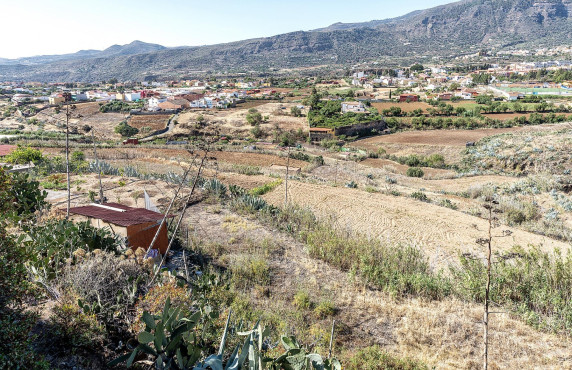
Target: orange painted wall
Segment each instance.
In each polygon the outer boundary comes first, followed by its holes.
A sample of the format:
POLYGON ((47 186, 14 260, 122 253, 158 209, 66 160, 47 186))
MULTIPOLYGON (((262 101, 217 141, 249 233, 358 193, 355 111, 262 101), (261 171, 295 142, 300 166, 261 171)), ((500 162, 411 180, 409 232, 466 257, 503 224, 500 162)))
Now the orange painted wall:
MULTIPOLYGON (((156 222, 150 222, 148 223, 134 225, 127 227, 127 234, 129 246, 134 250, 140 247, 147 249, 151 243, 159 226, 149 227, 156 222)), ((162 227, 157 240, 154 245, 154 249, 159 249, 161 254, 165 254, 168 246, 168 238, 166 225, 165 223, 162 227)))

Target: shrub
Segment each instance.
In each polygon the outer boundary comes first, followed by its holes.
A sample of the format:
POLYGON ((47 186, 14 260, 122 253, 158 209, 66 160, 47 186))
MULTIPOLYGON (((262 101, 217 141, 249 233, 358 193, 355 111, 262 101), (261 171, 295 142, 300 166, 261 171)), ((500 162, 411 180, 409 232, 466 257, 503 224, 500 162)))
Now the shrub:
POLYGON ((59 173, 57 174, 52 174, 45 178, 46 179, 39 184, 45 189, 46 189, 53 190, 51 189, 63 190, 67 188, 66 179, 66 175, 64 174, 59 173))
POLYGON ((413 193, 412 192, 411 197, 417 200, 425 202, 429 202, 429 198, 427 197, 425 193, 418 191, 417 191, 413 193))
MULTIPOLYGON (((31 288, 25 263, 30 257, 23 248, 19 248, 11 236, 7 235, 0 222, 0 335, 3 339, 0 343, 0 368, 6 369, 29 368, 49 368, 33 350, 32 343, 35 338, 31 331, 37 322, 37 316, 28 310, 24 310, 24 298, 31 288)), ((0 180, 0 201, 2 200, 3 186, 0 180)), ((0 204, 1 210, 7 204, 0 204)))
POLYGON ((49 319, 49 327, 51 347, 55 344, 62 350, 67 350, 71 347, 72 351, 78 348, 88 348, 92 350, 102 346, 106 333, 105 328, 99 324, 95 315, 91 313, 83 311, 72 297, 67 296, 62 299, 53 307, 51 315, 49 319))
POLYGON ((424 176, 424 173, 422 169, 418 167, 411 167, 407 169, 406 175, 410 177, 415 177, 420 178, 424 176))
POLYGON ((253 175, 257 175, 261 174, 261 171, 259 166, 242 165, 234 164, 232 166, 233 171, 238 173, 241 174, 252 176, 253 175))
POLYGON ((5 157, 5 161, 9 163, 16 164, 27 164, 31 162, 35 164, 39 164, 43 160, 43 156, 40 150, 34 148, 28 147, 24 147, 18 144, 18 147, 5 157))
POLYGON ((292 116, 296 117, 300 117, 302 114, 301 109, 296 106, 292 106, 290 111, 292 116))
POLYGON ((458 208, 458 206, 454 203, 452 202, 448 199, 444 199, 438 204, 441 206, 455 210, 459 209, 458 208))
POLYGON ((309 295, 306 291, 300 290, 294 296, 293 303, 298 309, 307 310, 311 308, 312 307, 312 303, 309 295))
POLYGON ((519 225, 526 221, 526 216, 523 211, 516 209, 511 209, 506 212, 506 218, 509 224, 514 225, 514 224, 519 225))
POLYGON ((51 279, 56 277, 73 256, 74 251, 78 250, 79 245, 86 253, 97 249, 106 251, 115 252, 119 250, 122 246, 119 238, 112 235, 110 230, 106 228, 97 228, 90 225, 88 221, 75 223, 71 221, 63 220, 57 220, 51 219, 43 225, 36 225, 24 228, 27 234, 27 239, 22 242, 22 246, 33 256, 28 263, 39 271, 42 271, 47 279, 51 279))
POLYGON ((317 316, 323 319, 324 318, 334 315, 336 310, 333 302, 329 300, 323 300, 315 307, 314 312, 317 316))
POLYGON ((80 249, 76 249, 74 256, 75 264, 68 265, 58 280, 58 284, 61 290, 73 292, 79 299, 87 312, 96 313, 98 318, 107 324, 114 326, 115 330, 126 329, 133 318, 131 310, 139 294, 143 293, 144 281, 148 275, 148 270, 134 259, 122 259, 111 253, 101 252, 87 253, 80 249))
POLYGON ((358 184, 352 180, 353 181, 347 182, 345 186, 348 188, 350 188, 354 189, 358 187, 358 184))
POLYGON ((397 295, 421 294, 429 297, 438 298, 449 294, 450 288, 449 282, 440 275, 432 272, 427 261, 420 250, 414 247, 397 245, 387 245, 375 240, 369 240, 360 236, 344 235, 325 224, 315 225, 315 228, 304 233, 304 238, 311 256, 332 264, 346 271, 351 271, 362 277, 366 283, 397 295))
MULTIPOLYGON (((490 299, 495 303, 509 307, 524 318, 527 323, 538 328, 554 331, 564 331, 569 332, 572 328, 572 307, 569 303, 572 297, 572 254, 563 255, 559 250, 549 253, 543 252, 536 247, 530 250, 516 247, 507 254, 494 256, 496 262, 492 265, 490 299)), ((483 302, 486 282, 486 263, 479 259, 475 259, 468 256, 461 256, 461 267, 451 269, 453 277, 457 280, 455 291, 458 296, 478 302, 483 302)))
POLYGON ((255 124, 255 125, 250 131, 250 132, 254 138, 260 138, 264 136, 264 131, 261 129, 260 124, 255 124))
POLYGON ((71 160, 76 162, 80 162, 85 160, 85 156, 84 152, 80 151, 74 151, 71 156, 71 160))
POLYGON ((246 119, 249 124, 253 126, 259 125, 263 120, 263 118, 260 112, 254 108, 250 108, 246 116, 246 119))

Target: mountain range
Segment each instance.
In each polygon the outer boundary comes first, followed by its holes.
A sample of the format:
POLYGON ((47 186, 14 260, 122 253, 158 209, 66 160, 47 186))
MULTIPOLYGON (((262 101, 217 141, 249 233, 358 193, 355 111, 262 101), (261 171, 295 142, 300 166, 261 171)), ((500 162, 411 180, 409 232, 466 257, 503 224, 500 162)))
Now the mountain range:
POLYGON ((292 68, 319 66, 347 66, 358 62, 404 58, 441 57, 446 58, 476 52, 482 49, 501 50, 513 47, 530 48, 572 44, 572 0, 465 0, 421 11, 416 11, 400 17, 359 23, 336 23, 324 28, 289 33, 268 37, 207 46, 170 48, 138 41, 123 46, 115 45, 102 51, 85 50, 72 54, 23 58, 12 60, 0 59, 0 80, 67 81, 98 81, 106 79, 134 80, 172 78, 195 75, 207 71, 228 73, 253 71, 266 72, 292 68))

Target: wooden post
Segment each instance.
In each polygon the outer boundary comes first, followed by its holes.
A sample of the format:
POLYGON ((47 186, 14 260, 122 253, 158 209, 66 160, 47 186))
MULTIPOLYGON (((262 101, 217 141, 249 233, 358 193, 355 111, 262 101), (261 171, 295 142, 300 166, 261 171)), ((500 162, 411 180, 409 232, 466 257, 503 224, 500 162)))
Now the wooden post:
POLYGON ((487 245, 488 249, 487 254, 487 279, 485 292, 484 313, 484 321, 483 319, 484 327, 483 338, 484 342, 483 363, 483 369, 486 370, 488 369, 488 334, 489 312, 489 297, 490 291, 491 269, 491 258, 492 250, 491 246, 492 238, 492 226, 493 220, 492 216, 493 210, 492 204, 490 204, 489 213, 489 221, 488 236, 487 245))
POLYGON ((334 186, 337 186, 337 180, 338 166, 338 162, 336 159, 335 166, 335 173, 334 186))
POLYGON ((285 189, 285 208, 287 207, 288 199, 288 183, 289 171, 289 167, 290 155, 289 157, 290 151, 290 147, 288 147, 287 162, 286 170, 285 189))
POLYGON ((99 190, 100 204, 104 204, 104 198, 102 184, 101 173, 101 169, 98 162, 96 149, 96 145, 94 137, 94 128, 92 127, 91 131, 92 135, 92 139, 94 151, 94 155, 96 163, 97 164, 98 164, 99 190))
POLYGON ((71 193, 70 186, 70 179, 69 156, 69 120, 70 116, 69 105, 69 101, 66 107, 66 143, 65 147, 66 163, 67 186, 67 200, 66 219, 69 219, 70 205, 71 198, 70 191, 71 193))
POLYGON ((335 320, 333 320, 331 332, 331 334, 329 346, 329 357, 331 360, 332 354, 333 340, 334 336, 335 324, 335 320))

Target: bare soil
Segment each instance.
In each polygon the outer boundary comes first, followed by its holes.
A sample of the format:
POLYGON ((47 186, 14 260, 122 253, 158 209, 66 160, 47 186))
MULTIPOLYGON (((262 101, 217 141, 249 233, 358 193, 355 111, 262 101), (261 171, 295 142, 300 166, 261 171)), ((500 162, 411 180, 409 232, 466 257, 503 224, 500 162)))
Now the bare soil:
POLYGON ((171 115, 169 114, 160 114, 156 115, 138 115, 132 116, 129 120, 129 125, 138 129, 145 127, 149 127, 153 131, 164 129, 171 115))

